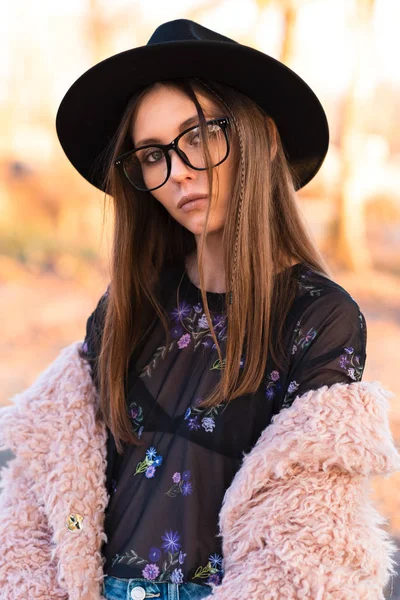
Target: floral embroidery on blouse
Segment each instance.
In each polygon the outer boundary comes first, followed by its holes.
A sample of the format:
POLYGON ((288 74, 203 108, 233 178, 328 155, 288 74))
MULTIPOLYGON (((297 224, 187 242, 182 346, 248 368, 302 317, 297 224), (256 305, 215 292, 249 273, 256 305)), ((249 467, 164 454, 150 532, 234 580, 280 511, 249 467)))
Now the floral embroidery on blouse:
POLYGON ((179 494, 186 496, 190 495, 193 491, 193 487, 192 482, 189 481, 190 476, 190 471, 184 471, 181 476, 181 472, 175 472, 172 477, 173 484, 170 489, 165 493, 171 497, 175 497, 179 494))
POLYGON ((144 472, 147 478, 153 478, 155 474, 156 468, 160 466, 163 462, 163 458, 161 455, 157 455, 157 451, 153 446, 146 451, 146 456, 144 461, 138 463, 136 468, 135 475, 144 472))
POLYGON ((133 400, 129 405, 129 414, 131 418, 133 425, 132 429, 138 436, 139 439, 142 435, 143 429, 143 424, 142 426, 144 416, 142 407, 135 402, 133 400))
POLYGON ((187 421, 187 425, 190 430, 198 430, 202 427, 207 432, 212 432, 216 426, 215 417, 223 413, 227 407, 227 402, 222 402, 216 406, 214 406, 202 409, 195 405, 201 403, 201 398, 197 398, 194 405, 189 406, 186 411, 184 416, 184 420, 187 421))
POLYGON ((344 347, 345 354, 340 355, 339 360, 340 368, 344 369, 351 378, 355 381, 361 381, 362 375, 365 366, 360 363, 360 356, 354 354, 354 348, 350 347, 344 347))
MULTIPOLYGON (((216 349, 201 303, 194 305, 183 302, 179 307, 171 311, 169 316, 174 324, 170 332, 173 341, 167 346, 161 346, 157 348, 149 363, 143 367, 140 373, 140 377, 151 377, 151 373, 155 368, 160 358, 164 359, 166 354, 170 352, 176 347, 182 350, 186 348, 193 342, 195 351, 201 344, 207 348, 216 349)), ((222 341, 226 340, 226 315, 222 314, 217 314, 212 316, 212 321, 218 341, 222 341)), ((224 362, 216 361, 211 369, 223 369, 224 362)))
POLYGON ((162 542, 161 547, 164 552, 164 559, 161 566, 157 564, 162 558, 162 551, 157 547, 151 546, 148 555, 148 560, 141 557, 132 549, 122 555, 116 554, 111 565, 113 566, 118 563, 145 565, 142 570, 142 574, 145 579, 153 581, 156 580, 160 582, 169 580, 173 583, 183 583, 183 573, 180 567, 184 562, 187 555, 181 549, 180 536, 178 531, 168 530, 161 537, 162 542))
POLYGON ((268 400, 272 400, 275 396, 276 392, 280 391, 281 387, 280 381, 280 374, 278 370, 274 370, 270 372, 272 373, 266 375, 265 382, 265 395, 268 400))
POLYGON ((317 331, 315 328, 311 327, 305 335, 300 327, 301 323, 301 319, 297 321, 294 333, 295 338, 294 339, 292 349, 292 355, 296 353, 299 348, 306 349, 311 343, 317 335, 317 331))
POLYGON ((205 583, 216 585, 220 584, 224 573, 223 566, 224 561, 222 557, 216 554, 209 556, 209 561, 205 567, 199 566, 194 574, 193 579, 198 578, 207 578, 205 583))

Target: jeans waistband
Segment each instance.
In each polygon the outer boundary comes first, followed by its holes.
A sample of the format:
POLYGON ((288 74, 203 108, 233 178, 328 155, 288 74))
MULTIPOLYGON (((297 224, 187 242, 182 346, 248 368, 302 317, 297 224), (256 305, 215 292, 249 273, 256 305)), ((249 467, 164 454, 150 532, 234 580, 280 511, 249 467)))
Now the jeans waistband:
POLYGON ((124 579, 105 575, 103 585, 102 592, 106 600, 145 600, 153 598, 159 600, 201 600, 211 595, 212 590, 212 586, 205 584, 200 584, 189 582, 177 584, 169 582, 155 582, 140 578, 124 579))

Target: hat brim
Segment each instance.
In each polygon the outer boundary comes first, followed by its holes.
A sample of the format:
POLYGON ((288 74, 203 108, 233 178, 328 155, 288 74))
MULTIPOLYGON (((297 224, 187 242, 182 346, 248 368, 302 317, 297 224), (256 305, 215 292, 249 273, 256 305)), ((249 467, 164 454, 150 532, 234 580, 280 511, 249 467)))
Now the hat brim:
POLYGON ((320 168, 328 150, 329 140, 329 130, 326 116, 319 99, 303 79, 281 62, 253 48, 241 44, 221 41, 205 41, 190 40, 156 43, 131 49, 112 56, 93 66, 77 79, 67 92, 62 100, 56 115, 56 131, 63 150, 72 164, 83 177, 102 191, 102 172, 94 168, 96 161, 116 132, 129 99, 138 90, 156 81, 185 77, 204 77, 229 85, 237 89, 251 98, 273 118, 278 128, 288 161, 299 179, 296 189, 303 187, 313 178, 320 168))

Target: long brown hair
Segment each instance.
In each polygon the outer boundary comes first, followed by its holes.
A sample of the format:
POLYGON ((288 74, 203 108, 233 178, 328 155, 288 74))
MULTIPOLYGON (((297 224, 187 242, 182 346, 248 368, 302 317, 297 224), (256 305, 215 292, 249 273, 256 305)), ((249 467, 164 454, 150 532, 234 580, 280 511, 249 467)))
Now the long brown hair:
MULTIPOLYGON (((137 191, 115 167, 113 162, 119 155, 133 147, 130 132, 139 103, 155 85, 174 86, 190 97, 196 106, 202 137, 206 139, 204 114, 195 92, 199 90, 214 101, 231 123, 228 132, 236 167, 223 235, 223 244, 226 290, 232 291, 233 302, 226 306, 227 326, 226 357, 222 356, 211 318, 204 286, 203 251, 207 235, 203 232, 197 258, 204 309, 223 369, 218 384, 200 406, 204 407, 232 401, 239 396, 255 393, 261 384, 269 354, 281 369, 287 362, 283 341, 283 326, 296 292, 291 266, 295 262, 301 262, 323 275, 330 277, 329 269, 316 246, 300 211, 296 194, 298 182, 288 162, 274 121, 251 99, 237 90, 213 81, 188 78, 157 83, 143 89, 129 100, 115 135, 97 166, 103 169, 105 191, 112 199, 114 221, 110 284, 108 289, 101 332, 101 346, 97 360, 99 399, 97 418, 102 418, 114 435, 117 451, 123 453, 123 442, 134 445, 142 445, 133 430, 127 407, 125 382, 132 353, 146 337, 155 319, 161 319, 169 345, 170 335, 165 312, 154 293, 163 265, 180 261, 197 250, 194 235, 174 219, 150 193, 137 191), (245 367, 240 369, 240 362, 245 347, 246 351, 245 367)), ((207 169, 210 199, 214 183, 214 168, 207 169)), ((207 210, 205 232, 208 225, 210 202, 207 210)))

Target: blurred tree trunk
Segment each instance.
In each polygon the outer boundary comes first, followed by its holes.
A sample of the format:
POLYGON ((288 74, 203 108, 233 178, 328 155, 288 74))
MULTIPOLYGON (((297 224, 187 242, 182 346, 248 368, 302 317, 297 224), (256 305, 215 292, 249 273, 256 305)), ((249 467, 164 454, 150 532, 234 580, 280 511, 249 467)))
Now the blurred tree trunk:
POLYGON ((371 269, 371 258, 367 242, 365 209, 364 204, 365 194, 362 183, 364 177, 362 160, 365 137, 366 110, 368 103, 368 90, 365 86, 366 82, 370 82, 374 74, 368 59, 372 34, 372 19, 375 0, 357 0, 356 9, 356 18, 354 36, 354 48, 356 59, 353 79, 345 101, 341 138, 342 156, 342 165, 340 185, 336 238, 333 243, 338 263, 354 271, 371 269))

